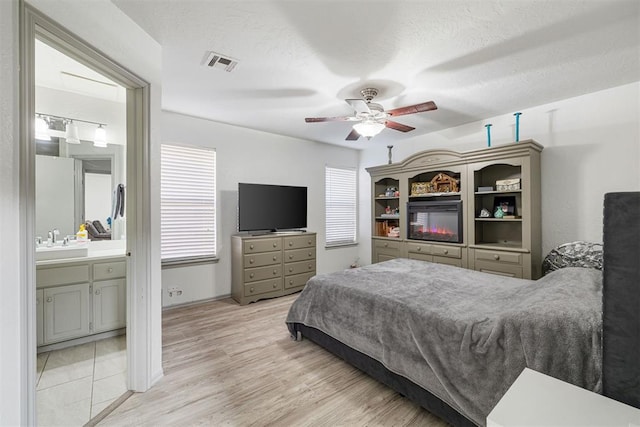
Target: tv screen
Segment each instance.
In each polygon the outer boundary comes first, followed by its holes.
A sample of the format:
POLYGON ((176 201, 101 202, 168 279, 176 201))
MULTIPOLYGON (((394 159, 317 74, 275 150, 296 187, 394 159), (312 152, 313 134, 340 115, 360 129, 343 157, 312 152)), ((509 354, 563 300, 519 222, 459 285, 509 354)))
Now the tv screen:
POLYGON ((303 187, 259 184, 239 183, 238 191, 239 195, 238 209, 239 213, 239 231, 262 231, 267 230, 272 231, 307 228, 307 188, 303 187))

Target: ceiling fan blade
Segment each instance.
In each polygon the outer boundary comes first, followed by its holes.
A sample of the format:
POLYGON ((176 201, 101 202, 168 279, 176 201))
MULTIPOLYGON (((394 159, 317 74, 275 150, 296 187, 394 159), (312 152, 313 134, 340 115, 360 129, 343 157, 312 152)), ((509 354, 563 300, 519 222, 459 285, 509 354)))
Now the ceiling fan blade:
POLYGON ((352 130, 349 134, 345 139, 346 140, 353 141, 358 140, 360 136, 358 132, 354 129, 352 129, 352 130))
POLYGON ((385 120, 385 126, 388 128, 396 130, 403 132, 407 132, 411 131, 415 129, 414 127, 409 126, 396 122, 387 120, 386 122, 385 120))
POLYGON ((436 105, 433 101, 429 101, 424 103, 403 107, 390 110, 385 112, 391 116, 397 116, 416 113, 429 111, 438 109, 436 105))
POLYGON ((357 112, 355 113, 371 113, 371 111, 369 107, 366 102, 362 99, 345 99, 346 102, 350 104, 352 108, 357 112))
POLYGON ((356 120, 356 118, 352 116, 341 116, 339 117, 321 117, 305 118, 305 122, 310 123, 320 122, 337 121, 351 121, 356 120))

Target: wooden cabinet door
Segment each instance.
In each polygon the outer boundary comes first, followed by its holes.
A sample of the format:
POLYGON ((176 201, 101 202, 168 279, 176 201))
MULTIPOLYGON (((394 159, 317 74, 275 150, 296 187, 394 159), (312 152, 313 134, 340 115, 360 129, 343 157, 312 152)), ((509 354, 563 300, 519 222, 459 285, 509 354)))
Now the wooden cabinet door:
POLYGON ((126 279, 115 279, 111 280, 97 281, 93 283, 93 332, 97 333, 120 328, 126 325, 126 279))
POLYGON ((44 343, 49 344, 55 342, 62 341, 90 334, 89 315, 89 283, 82 283, 80 284, 68 285, 43 289, 44 303, 44 343))

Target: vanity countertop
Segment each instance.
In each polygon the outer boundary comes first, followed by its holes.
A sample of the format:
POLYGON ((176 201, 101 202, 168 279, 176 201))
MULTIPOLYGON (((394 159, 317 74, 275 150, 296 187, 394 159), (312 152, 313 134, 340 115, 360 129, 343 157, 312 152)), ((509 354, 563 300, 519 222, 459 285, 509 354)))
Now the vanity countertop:
POLYGON ((36 266, 53 266, 71 263, 85 262, 101 260, 107 260, 117 258, 123 258, 126 253, 126 240, 115 240, 113 241, 95 241, 89 242, 88 252, 88 256, 43 260, 36 261, 36 266))

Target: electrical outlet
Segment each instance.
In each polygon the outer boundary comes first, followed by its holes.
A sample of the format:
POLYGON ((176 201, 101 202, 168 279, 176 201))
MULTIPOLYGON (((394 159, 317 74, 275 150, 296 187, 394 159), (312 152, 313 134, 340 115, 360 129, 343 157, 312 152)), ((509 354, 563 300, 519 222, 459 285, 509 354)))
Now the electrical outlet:
POLYGON ((175 286, 168 289, 168 293, 169 297, 178 296, 182 295, 182 290, 175 286))

